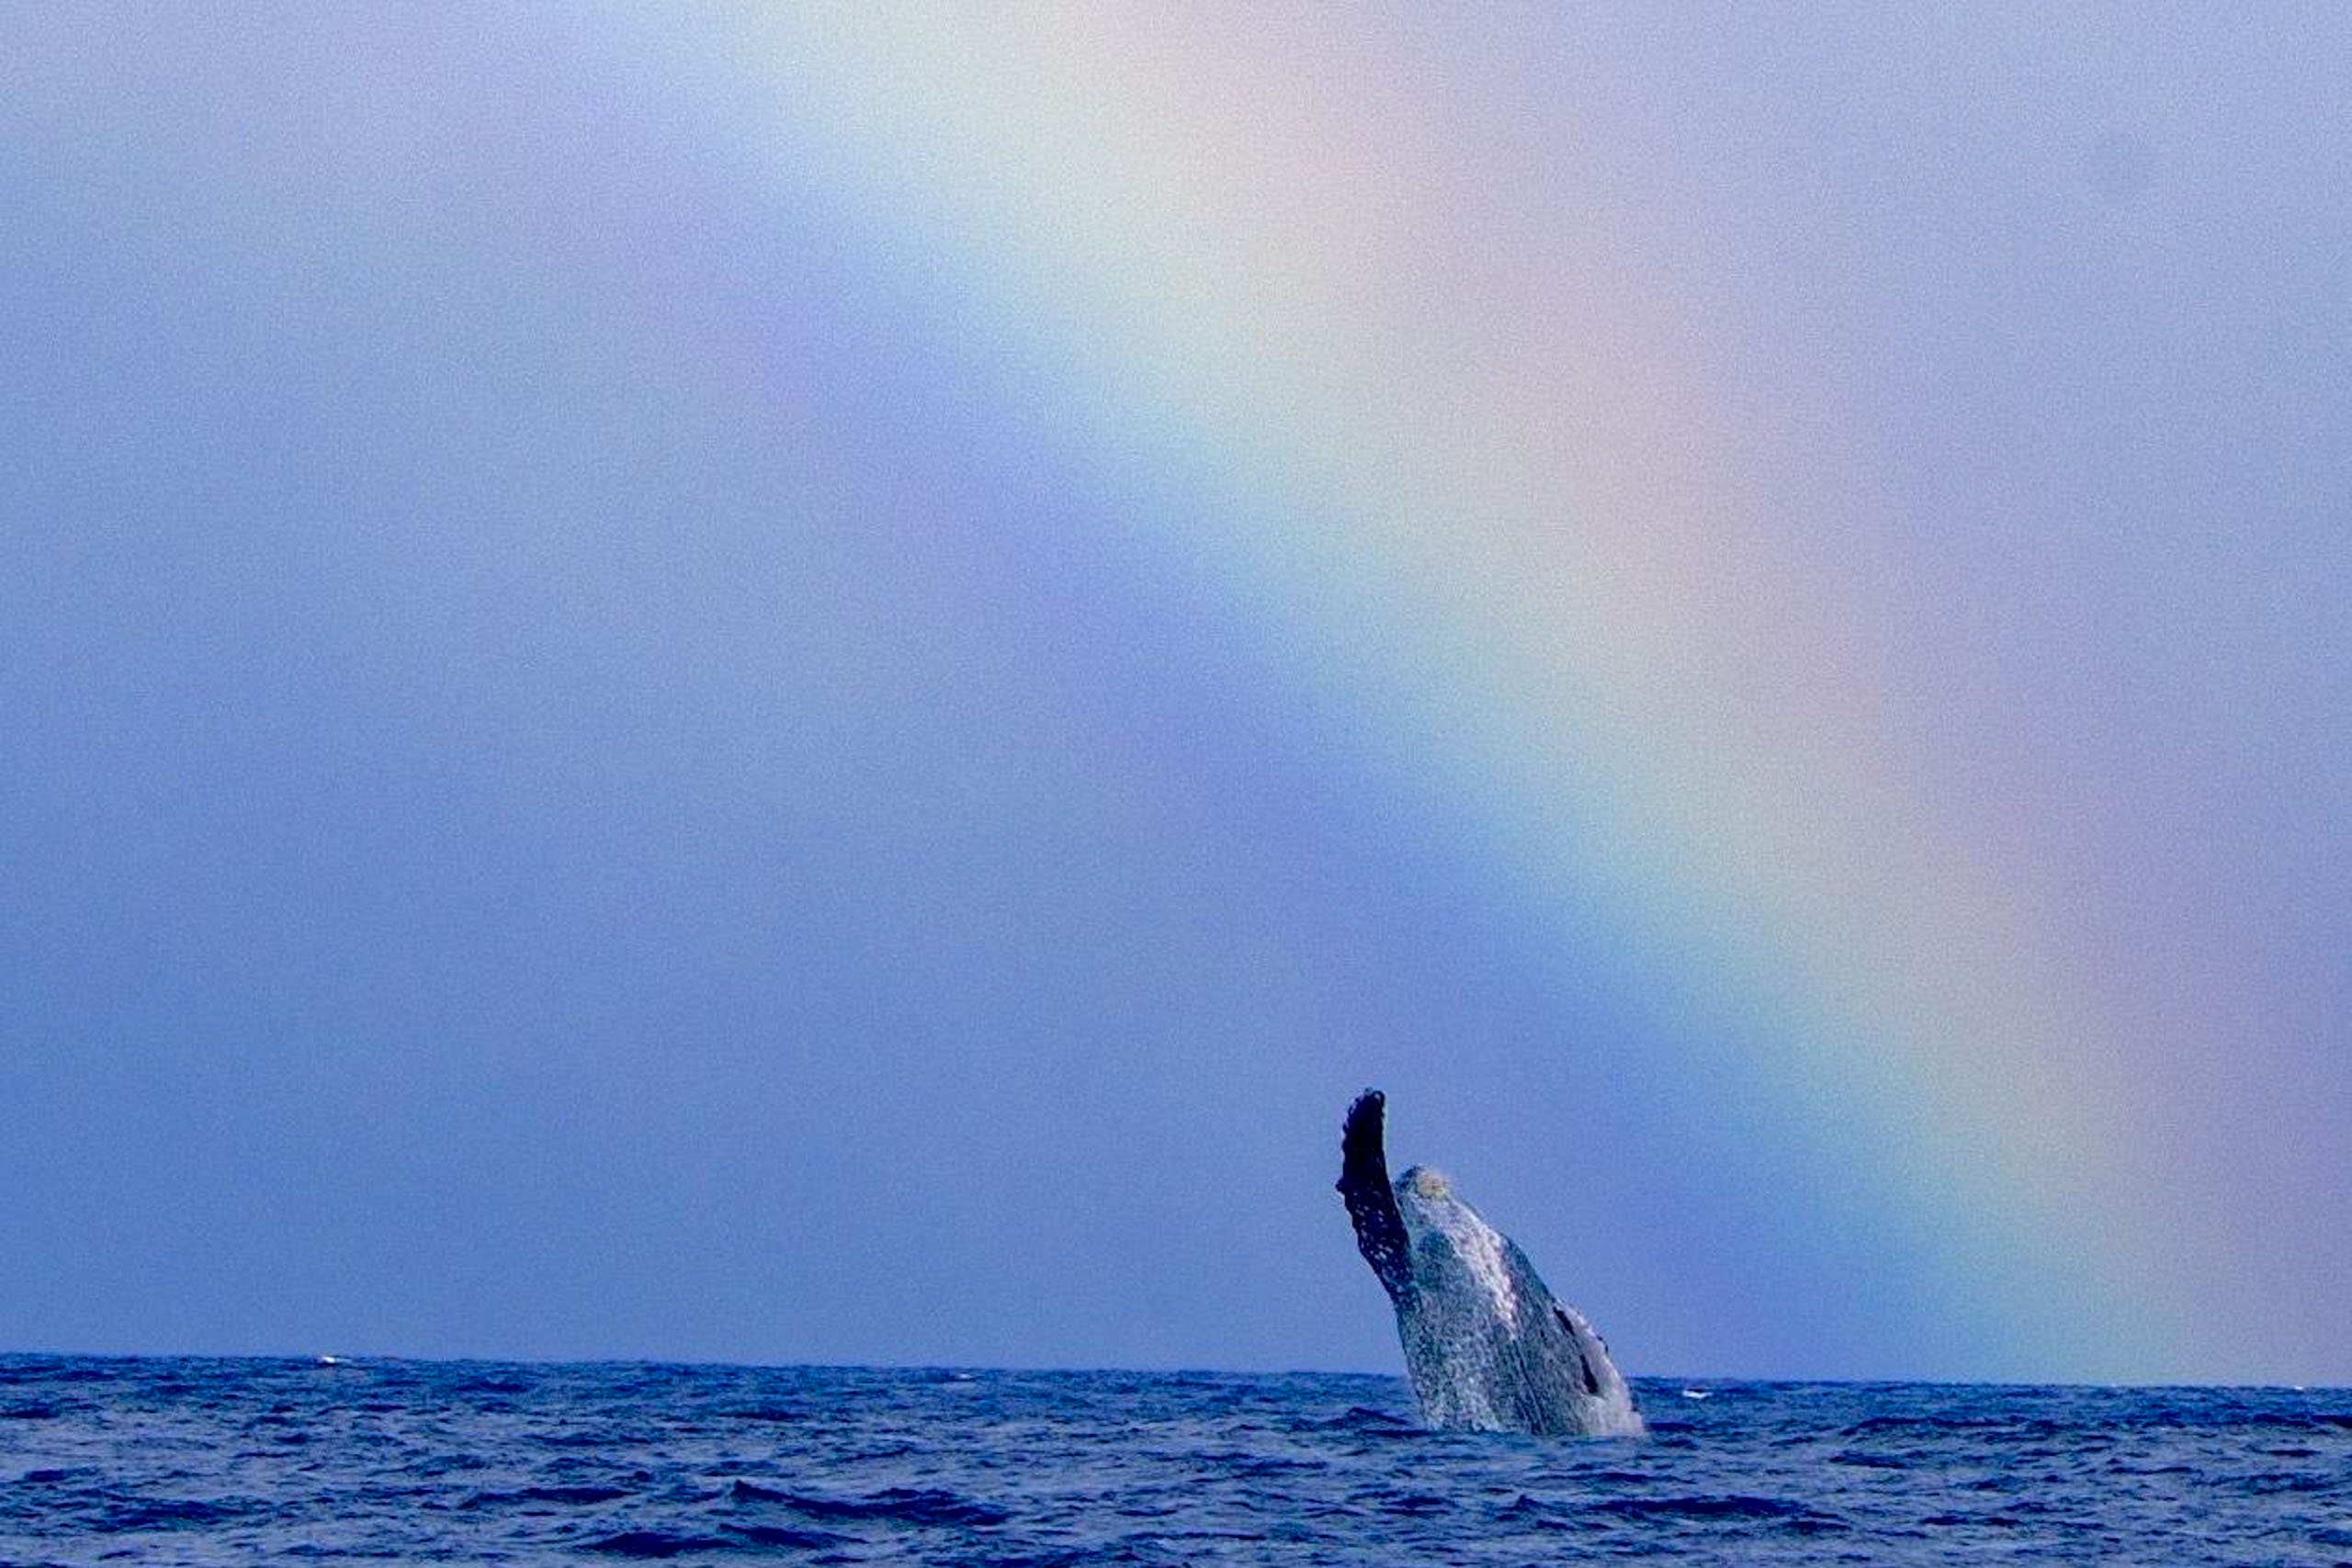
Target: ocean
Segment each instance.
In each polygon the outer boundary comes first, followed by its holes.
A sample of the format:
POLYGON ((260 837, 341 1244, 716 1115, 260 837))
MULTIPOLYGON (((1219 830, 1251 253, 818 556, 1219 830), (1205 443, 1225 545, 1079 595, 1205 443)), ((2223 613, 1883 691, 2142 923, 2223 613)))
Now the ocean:
POLYGON ((1635 1380, 1651 1430, 1642 1438, 1548 1439, 1416 1430, 1408 1385, 1382 1376, 0 1356, 0 1562, 13 1564, 738 1562, 1012 1564, 1513 1564, 1657 1557, 1690 1563, 1864 1562, 2352 1563, 2352 1390, 2132 1389, 1635 1380))

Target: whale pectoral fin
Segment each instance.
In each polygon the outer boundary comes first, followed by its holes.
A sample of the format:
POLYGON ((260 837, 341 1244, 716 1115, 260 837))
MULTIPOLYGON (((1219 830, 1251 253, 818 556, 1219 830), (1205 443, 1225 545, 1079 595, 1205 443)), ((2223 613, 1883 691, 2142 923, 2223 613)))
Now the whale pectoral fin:
POLYGON ((1336 1187, 1345 1202, 1363 1255, 1393 1299, 1401 1298, 1412 1288, 1409 1243, 1386 1169, 1384 1147, 1385 1096, 1369 1089, 1350 1106, 1343 1131, 1342 1170, 1336 1187))

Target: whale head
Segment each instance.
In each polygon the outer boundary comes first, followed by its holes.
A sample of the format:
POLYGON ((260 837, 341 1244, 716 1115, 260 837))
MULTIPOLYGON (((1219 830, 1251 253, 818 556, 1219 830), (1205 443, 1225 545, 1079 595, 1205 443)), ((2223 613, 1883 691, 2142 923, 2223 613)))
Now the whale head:
POLYGON ((1488 1228, 1474 1209, 1465 1201, 1445 1172, 1425 1166, 1410 1167, 1396 1179, 1393 1188, 1400 1216, 1415 1244, 1433 1234, 1459 1239, 1488 1228))
POLYGON ((1465 1304, 1472 1297, 1485 1303, 1477 1312, 1508 1325, 1517 1321, 1520 1293, 1511 1277, 1507 1241, 1464 1200, 1442 1171, 1417 1166, 1403 1172, 1394 1182, 1395 1198, 1413 1251, 1416 1274, 1427 1289, 1453 1294, 1465 1304))
POLYGON ((1401 1202, 1408 1197, 1428 1201, 1453 1200, 1453 1194, 1450 1179, 1442 1172, 1429 1167, 1416 1166, 1404 1170, 1396 1184, 1396 1195, 1401 1202))

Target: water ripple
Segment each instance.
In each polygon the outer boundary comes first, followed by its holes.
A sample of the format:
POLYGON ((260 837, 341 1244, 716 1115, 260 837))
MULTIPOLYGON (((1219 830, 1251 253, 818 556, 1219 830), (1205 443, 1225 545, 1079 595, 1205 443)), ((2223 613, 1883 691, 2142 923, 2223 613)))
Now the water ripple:
POLYGON ((523 1568, 622 1560, 1023 1565, 1435 1562, 1476 1567, 1575 1556, 1652 1556, 1701 1564, 1848 1562, 1917 1564, 1990 1559, 2309 1564, 2352 1562, 2352 1397, 2340 1391, 2020 1389, 1709 1382, 1706 1400, 1682 1399, 1680 1380, 1642 1389, 1657 1418, 1647 1439, 1580 1441, 1421 1432, 1397 1380, 1363 1377, 345 1362, 0 1359, 0 1563, 493 1561, 523 1568))

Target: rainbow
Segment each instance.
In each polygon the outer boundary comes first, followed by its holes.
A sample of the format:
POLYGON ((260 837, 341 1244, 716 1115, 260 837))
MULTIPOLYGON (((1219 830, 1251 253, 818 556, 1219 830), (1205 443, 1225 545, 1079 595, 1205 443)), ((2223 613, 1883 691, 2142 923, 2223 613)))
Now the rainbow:
MULTIPOLYGON (((2219 1209, 2162 1171, 2173 1102, 2147 1043, 2181 1021, 2152 1016, 2085 915, 2067 841, 1968 791, 1989 772, 1950 756, 1901 638, 1938 614, 1933 581, 1908 580, 1872 523, 1893 502, 1845 430, 1832 377, 1808 380, 1802 323, 1784 324, 1783 382, 1737 381, 1702 326, 1745 319, 1738 291, 1713 295, 1590 106, 1553 106, 1534 136, 1507 65, 1478 43, 1308 11, 1211 27, 1197 11, 849 7, 765 10, 706 28, 616 20, 721 125, 740 178, 784 183, 829 209, 957 333, 1016 365, 1072 446, 1137 494, 1185 498, 1132 513, 1125 547, 1199 574, 1270 629, 1303 685, 1408 787, 1462 815, 1476 874, 1530 930, 1600 919, 1689 987, 1695 1020, 1668 1071, 1713 1083, 1751 1125, 1840 1144, 1951 1310, 1995 1324, 1994 1367, 2105 1378, 2190 1374, 2224 1342, 2195 1285, 2230 1263, 2219 1209)), ((1725 221, 1764 226, 1729 197, 1725 221)))

